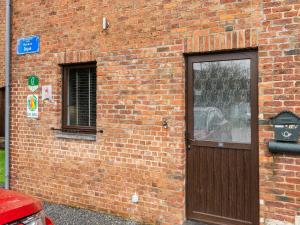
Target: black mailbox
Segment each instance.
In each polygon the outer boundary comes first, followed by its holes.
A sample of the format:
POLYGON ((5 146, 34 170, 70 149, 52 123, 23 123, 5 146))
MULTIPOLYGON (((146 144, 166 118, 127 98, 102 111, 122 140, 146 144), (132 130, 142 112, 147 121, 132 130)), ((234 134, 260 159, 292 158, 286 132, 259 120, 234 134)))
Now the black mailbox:
POLYGON ((293 113, 289 111, 282 111, 276 116, 271 119, 271 123, 274 127, 275 131, 275 139, 276 141, 287 142, 296 142, 298 141, 300 124, 300 118, 296 115, 293 113))

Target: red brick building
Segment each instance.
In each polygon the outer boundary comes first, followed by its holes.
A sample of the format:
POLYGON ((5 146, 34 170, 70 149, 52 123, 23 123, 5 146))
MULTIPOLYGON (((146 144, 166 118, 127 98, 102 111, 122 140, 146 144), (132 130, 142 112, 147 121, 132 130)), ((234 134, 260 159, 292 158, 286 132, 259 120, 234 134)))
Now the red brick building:
POLYGON ((187 219, 192 219, 219 224, 296 224, 296 216, 300 214, 300 157, 296 154, 270 154, 267 143, 275 136, 269 120, 284 109, 299 115, 300 57, 300 0, 212 0, 194 1, 190 0, 108 1, 85 0, 71 1, 43 1, 24 0, 12 2, 12 8, 11 159, 11 189, 29 193, 51 202, 66 204, 114 214, 151 224, 180 225, 187 219), (39 89, 34 92, 39 98, 39 113, 37 119, 28 118, 26 106, 27 96, 33 93, 28 89, 27 78, 34 73, 40 80, 39 89), (35 54, 16 55, 17 39, 37 34, 40 38, 40 52, 35 54), (42 86, 52 86, 53 99, 42 101, 42 86), (107 19, 109 25, 107 29, 102 28, 103 17, 107 19), (137 204, 131 201, 135 192, 139 198, 137 204))

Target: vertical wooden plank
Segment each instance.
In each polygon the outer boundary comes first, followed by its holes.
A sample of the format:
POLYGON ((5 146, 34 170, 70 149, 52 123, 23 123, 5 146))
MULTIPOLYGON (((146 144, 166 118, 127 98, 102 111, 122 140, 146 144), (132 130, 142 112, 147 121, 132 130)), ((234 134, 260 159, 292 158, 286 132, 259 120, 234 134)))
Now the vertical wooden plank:
POLYGON ((199 162, 200 171, 199 176, 200 177, 199 182, 199 186, 197 187, 199 192, 199 209, 202 211, 204 211, 206 207, 206 198, 205 185, 202 184, 204 184, 206 179, 205 175, 207 170, 206 165, 206 152, 204 148, 199 148, 199 153, 200 151, 199 157, 200 157, 198 162, 199 162))
POLYGON ((201 147, 202 154, 201 157, 200 161, 199 161, 201 165, 201 182, 200 187, 202 199, 201 210, 204 212, 208 211, 207 210, 207 202, 209 199, 207 191, 208 178, 208 174, 207 155, 207 150, 205 147, 201 147), (204 184, 206 185, 203 185, 204 184))
POLYGON ((195 198, 191 197, 194 196, 195 188, 196 184, 195 183, 195 172, 197 168, 196 169, 195 161, 197 160, 195 156, 195 150, 194 152, 192 148, 188 153, 188 157, 189 161, 188 166, 188 179, 189 177, 188 184, 188 206, 189 204, 188 211, 189 215, 192 215, 193 210, 195 207, 195 198))
POLYGON ((236 218, 236 214, 237 200, 236 196, 237 186, 237 175, 236 155, 236 151, 234 150, 228 150, 229 154, 229 177, 228 175, 229 183, 229 205, 228 203, 229 211, 229 217, 232 218, 236 218))
POLYGON ((216 150, 215 148, 214 153, 214 194, 214 211, 217 215, 221 215, 221 209, 222 205, 220 204, 222 199, 222 195, 221 197, 223 185, 221 181, 222 175, 221 161, 222 157, 222 152, 227 151, 224 149, 216 150))
POLYGON ((191 195, 192 197, 192 185, 193 177, 192 160, 191 151, 187 151, 187 168, 186 166, 187 172, 187 179, 186 188, 187 186, 186 193, 187 197, 186 198, 186 209, 187 217, 193 216, 192 215, 192 208, 193 210, 192 200, 191 195))
POLYGON ((194 171, 194 175, 193 180, 194 178, 193 185, 194 183, 193 190, 193 197, 194 195, 193 202, 195 204, 193 204, 195 208, 199 209, 201 208, 201 204, 202 200, 199 190, 199 188, 201 184, 201 169, 199 169, 199 162, 201 162, 201 149, 200 152, 198 147, 195 147, 195 150, 193 156, 195 160, 194 161, 194 168, 193 166, 194 171))
POLYGON ((208 148, 206 149, 207 159, 207 186, 206 190, 207 194, 206 207, 207 208, 206 212, 212 214, 214 214, 214 187, 214 177, 213 179, 214 173, 213 175, 214 165, 213 153, 214 149, 212 148, 208 148))
POLYGON ((245 166, 244 164, 244 169, 245 177, 244 175, 245 191, 244 189, 245 200, 244 215, 245 220, 251 220, 251 203, 253 199, 251 197, 251 176, 252 178, 251 169, 251 160, 249 160, 251 157, 251 152, 249 151, 250 152, 245 152, 244 156, 244 160, 245 166))
POLYGON ((245 174, 245 170, 244 169, 245 166, 244 155, 248 154, 247 153, 247 151, 237 151, 237 156, 236 160, 237 164, 237 188, 236 192, 237 202, 237 213, 236 215, 238 219, 244 219, 245 217, 244 209, 246 204, 248 204, 249 203, 245 202, 245 177, 251 175, 249 174, 245 174))
POLYGON ((222 191, 221 207, 221 216, 226 217, 230 216, 229 215, 229 209, 228 205, 229 199, 229 178, 228 180, 229 174, 229 151, 225 150, 223 151, 222 152, 222 160, 221 165, 222 173, 221 177, 222 187, 222 191))

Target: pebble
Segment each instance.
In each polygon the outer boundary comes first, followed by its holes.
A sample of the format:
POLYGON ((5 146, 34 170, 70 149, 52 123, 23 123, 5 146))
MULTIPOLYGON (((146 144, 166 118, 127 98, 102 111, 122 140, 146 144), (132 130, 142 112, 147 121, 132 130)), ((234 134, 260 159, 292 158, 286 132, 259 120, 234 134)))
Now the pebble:
POLYGON ((95 212, 89 210, 69 207, 68 206, 46 203, 44 205, 46 215, 50 217, 54 223, 54 225, 141 225, 139 223, 114 216, 95 212))

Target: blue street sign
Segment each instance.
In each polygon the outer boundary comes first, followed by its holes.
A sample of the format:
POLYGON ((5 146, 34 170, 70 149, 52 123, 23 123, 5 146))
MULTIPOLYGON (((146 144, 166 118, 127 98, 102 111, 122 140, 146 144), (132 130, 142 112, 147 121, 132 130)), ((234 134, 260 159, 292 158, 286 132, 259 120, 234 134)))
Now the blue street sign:
POLYGON ((29 37, 21 38, 17 40, 17 55, 29 54, 38 53, 39 53, 40 49, 40 40, 39 36, 31 36, 29 37))

